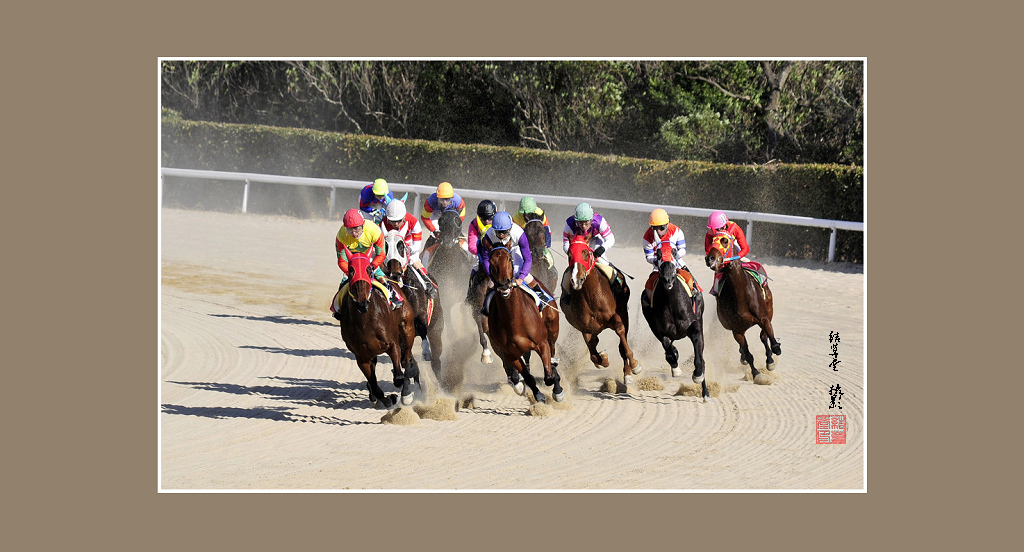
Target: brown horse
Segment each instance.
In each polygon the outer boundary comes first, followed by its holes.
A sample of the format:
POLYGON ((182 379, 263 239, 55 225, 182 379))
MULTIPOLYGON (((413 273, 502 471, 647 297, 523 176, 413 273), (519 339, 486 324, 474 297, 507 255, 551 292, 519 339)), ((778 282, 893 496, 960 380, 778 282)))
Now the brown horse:
POLYGON ((393 394, 389 397, 384 394, 377 382, 375 370, 378 355, 387 353, 393 364, 394 385, 401 388, 401 403, 407 405, 413 402, 412 381, 419 385, 419 370, 411 351, 415 335, 414 311, 408 301, 403 301, 398 309, 392 309, 390 303, 381 290, 374 287, 370 259, 367 254, 347 251, 350 265, 348 285, 339 290, 337 317, 340 323, 342 336, 347 348, 355 355, 359 367, 366 378, 371 404, 390 408, 395 404, 397 396, 393 394))
POLYGON ((548 230, 543 224, 542 216, 534 213, 524 214, 525 224, 523 228, 529 244, 533 262, 530 273, 549 291, 554 289, 557 282, 558 274, 550 254, 547 248, 548 238, 548 230))
POLYGON ((482 348, 481 363, 493 363, 492 355, 487 340, 488 321, 481 312, 487 292, 493 288, 493 283, 480 265, 476 271, 471 274, 467 290, 466 303, 469 307, 478 332, 479 341, 482 348))
POLYGON ((549 303, 539 312, 533 298, 516 281, 511 252, 505 246, 495 246, 489 250, 490 268, 489 275, 495 286, 488 312, 488 334, 492 347, 502 361, 506 374, 516 391, 521 394, 525 391, 520 376, 533 393, 537 402, 545 402, 545 395, 538 389, 535 379, 529 371, 529 360, 531 352, 536 351, 540 356, 544 369, 544 384, 552 387, 554 399, 560 403, 564 398, 564 391, 560 384, 560 377, 552 358, 559 331, 558 322, 558 312, 549 303))
POLYGON ((775 337, 772 324, 773 310, 773 294, 767 285, 759 285, 755 277, 747 272, 738 257, 731 256, 733 238, 729 233, 720 232, 713 237, 710 252, 706 260, 709 267, 717 273, 722 273, 720 289, 717 296, 717 314, 722 326, 733 333, 734 338, 739 345, 741 364, 750 365, 753 378, 757 376, 758 372, 754 365, 754 359, 748 348, 745 332, 754 325, 761 327, 760 338, 765 347, 767 360, 765 365, 768 371, 774 370, 775 366, 772 354, 781 355, 781 345, 775 337))
POLYGON ((613 291, 610 280, 596 267, 596 259, 585 238, 577 236, 570 242, 569 263, 562 277, 561 310, 571 325, 580 331, 589 350, 591 360, 597 367, 609 367, 608 354, 597 351, 599 333, 605 329, 611 329, 619 336, 619 351, 624 363, 624 383, 632 383, 634 374, 640 373, 642 368, 635 359, 627 340, 629 324, 627 305, 630 291, 624 280, 619 291, 613 291))
POLYGON ((442 359, 443 349, 442 336, 444 325, 444 313, 440 302, 431 296, 432 286, 427 277, 420 274, 415 268, 410 266, 406 244, 401 235, 396 231, 389 231, 385 236, 385 259, 382 269, 385 274, 394 284, 401 285, 405 296, 415 313, 415 325, 416 333, 421 339, 423 360, 430 362, 437 380, 445 391, 451 391, 453 387, 452 382, 445 381, 442 377, 442 359))

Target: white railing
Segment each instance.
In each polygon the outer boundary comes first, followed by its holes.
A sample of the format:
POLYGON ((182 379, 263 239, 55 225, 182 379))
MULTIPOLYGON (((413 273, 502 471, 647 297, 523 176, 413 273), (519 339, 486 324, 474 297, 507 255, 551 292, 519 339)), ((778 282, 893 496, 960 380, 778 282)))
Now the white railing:
MULTIPOLYGON (((250 184, 255 182, 330 188, 329 216, 333 216, 336 200, 336 188, 360 190, 369 182, 346 180, 283 176, 263 174, 168 168, 160 168, 162 194, 162 178, 166 176, 187 178, 224 180, 244 182, 242 202, 242 213, 247 212, 250 184)), ((724 210, 731 220, 747 220, 746 235, 748 243, 752 243, 753 225, 755 221, 831 229, 827 262, 834 261, 837 230, 865 231, 864 223, 765 213, 724 210)), ((590 203, 593 207, 631 211, 648 212, 658 207, 664 208, 668 214, 706 218, 712 213, 712 209, 573 197, 536 194, 531 194, 540 204, 575 205, 582 201, 590 203)), ((499 210, 505 210, 506 201, 518 206, 522 193, 515 193, 465 189, 459 188, 459 195, 470 198, 491 199, 498 205, 499 210)), ((428 196, 436 190, 436 186, 432 186, 389 182, 389 190, 401 193, 407 192, 414 195, 414 203, 410 213, 419 213, 422 208, 423 196, 428 196)))

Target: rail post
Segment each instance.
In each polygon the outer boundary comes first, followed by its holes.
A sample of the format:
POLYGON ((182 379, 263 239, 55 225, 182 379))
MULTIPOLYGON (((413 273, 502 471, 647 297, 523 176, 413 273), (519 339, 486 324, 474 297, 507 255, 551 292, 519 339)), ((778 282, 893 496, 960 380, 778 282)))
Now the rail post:
POLYGON ((245 179, 244 189, 243 193, 242 210, 243 214, 247 212, 247 205, 250 188, 250 183, 249 179, 245 179))
POLYGON ((836 242, 837 228, 833 225, 831 228, 831 232, 829 241, 829 245, 827 261, 830 263, 834 261, 835 253, 835 246, 836 242))

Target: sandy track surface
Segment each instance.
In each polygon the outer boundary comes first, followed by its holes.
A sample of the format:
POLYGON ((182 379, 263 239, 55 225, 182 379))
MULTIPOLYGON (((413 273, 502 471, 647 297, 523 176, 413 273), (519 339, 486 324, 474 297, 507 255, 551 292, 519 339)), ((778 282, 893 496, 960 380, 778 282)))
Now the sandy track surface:
MULTIPOLYGON (((500 364, 480 364, 475 332, 464 313, 448 313, 445 361, 465 379, 456 398, 439 394, 428 362, 419 362, 426 385, 415 406, 439 408, 472 397, 472 408, 447 409, 450 417, 413 416, 411 425, 381 422, 386 412, 370 406, 363 377, 341 339, 338 324, 326 310, 340 278, 332 245, 338 222, 165 209, 161 213, 160 485, 163 490, 242 489, 610 490, 615 489, 865 489, 864 274, 856 270, 825 270, 821 263, 777 263, 763 258, 775 297, 774 327, 783 347, 773 385, 758 385, 747 380, 733 339, 719 324, 710 295, 704 319, 708 378, 724 388, 712 402, 678 394, 681 384, 690 382, 693 353, 688 341, 676 342, 685 376, 674 378, 639 309, 639 293, 648 270, 638 245, 618 244, 608 253, 611 260, 638 278, 632 284, 630 341, 644 369, 642 381, 664 386, 625 393, 602 391, 607 378, 623 378, 613 333, 602 333, 601 344, 611 355, 611 367, 598 370, 589 361, 580 334, 562 318, 557 355, 568 396, 565 403, 540 411, 508 388, 500 364), (846 445, 815 445, 815 415, 845 414, 848 425, 846 445), (839 371, 831 370, 830 332, 839 333, 839 371), (837 383, 842 387, 841 409, 829 409, 829 388, 837 383)), ((705 289, 712 280, 699 255, 689 255, 689 262, 705 289)), ((390 362, 382 356, 377 375, 385 392, 391 393, 390 362)), ((747 333, 758 367, 765 362, 754 328, 747 333)), ((533 374, 543 373, 535 360, 533 374)))

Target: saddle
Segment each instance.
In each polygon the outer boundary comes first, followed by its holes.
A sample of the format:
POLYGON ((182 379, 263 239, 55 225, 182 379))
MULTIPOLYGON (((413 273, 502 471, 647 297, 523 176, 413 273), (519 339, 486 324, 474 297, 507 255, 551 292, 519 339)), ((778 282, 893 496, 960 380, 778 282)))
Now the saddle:
MULTIPOLYGON (((702 291, 702 289, 688 270, 678 268, 676 272, 677 280, 683 284, 688 296, 694 297, 695 291, 702 291)), ((660 277, 659 272, 652 272, 645 285, 645 290, 652 293, 660 277)))
MULTIPOLYGON (((541 311, 546 303, 536 292, 527 286, 524 285, 519 288, 528 294, 533 300, 539 312, 541 311)), ((480 311, 481 315, 488 316, 490 303, 496 290, 492 289, 487 292, 485 297, 483 307, 480 311)))
MULTIPOLYGON (((391 306, 392 310, 397 309, 401 304, 402 298, 393 299, 392 294, 388 287, 376 280, 371 280, 372 286, 382 293, 391 306)), ((335 295, 330 309, 332 313, 338 313, 341 309, 341 304, 345 296, 348 292, 350 282, 346 282, 335 295)))

